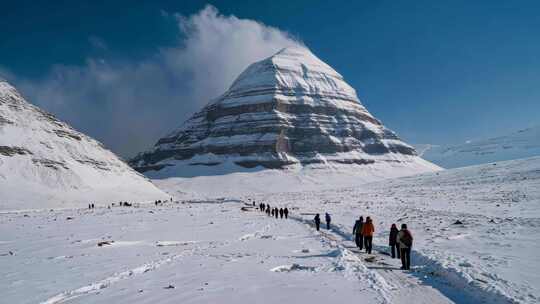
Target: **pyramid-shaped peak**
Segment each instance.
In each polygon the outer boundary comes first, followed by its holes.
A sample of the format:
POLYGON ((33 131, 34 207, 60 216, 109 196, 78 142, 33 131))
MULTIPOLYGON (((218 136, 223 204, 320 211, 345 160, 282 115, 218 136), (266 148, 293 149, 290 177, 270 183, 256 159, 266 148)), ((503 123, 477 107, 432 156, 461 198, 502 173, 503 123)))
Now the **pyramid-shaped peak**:
POLYGON ((312 53, 307 47, 295 46, 282 49, 270 57, 254 63, 247 67, 233 83, 225 95, 241 95, 255 91, 263 91, 271 89, 275 89, 292 94, 324 95, 337 96, 344 99, 359 103, 359 100, 354 89, 344 81, 343 77, 335 70, 312 53))
MULTIPOLYGON (((131 160, 131 164, 141 172, 151 171, 154 177, 182 175, 183 168, 189 168, 186 172, 197 166, 204 168, 232 162, 241 167, 285 168, 291 166, 335 163, 340 164, 402 164, 404 168, 414 168, 421 161, 412 147, 403 142, 390 130, 368 112, 358 99, 355 90, 345 82, 342 76, 304 47, 288 47, 267 58, 252 64, 236 79, 227 92, 195 114, 179 128, 158 141, 153 149, 131 160)), ((432 168, 428 164, 423 169, 432 168)))

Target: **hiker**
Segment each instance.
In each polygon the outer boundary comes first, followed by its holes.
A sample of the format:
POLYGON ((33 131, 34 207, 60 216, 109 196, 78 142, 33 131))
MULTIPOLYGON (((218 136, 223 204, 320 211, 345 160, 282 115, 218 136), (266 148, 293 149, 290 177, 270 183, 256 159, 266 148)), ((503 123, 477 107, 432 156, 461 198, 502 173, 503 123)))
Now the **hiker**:
POLYGON ((279 213, 277 206, 274 210, 274 212, 275 218, 278 218, 279 214, 279 213))
POLYGON ((285 207, 284 210, 284 215, 286 219, 288 218, 288 214, 289 212, 287 207, 285 207))
POLYGON ((91 204, 88 204, 88 209, 91 209, 91 204))
POLYGON ((331 217, 329 213, 325 213, 325 218, 326 222, 327 230, 330 230, 331 217))
POLYGON ((275 212, 275 208, 272 208, 271 211, 272 218, 273 217, 275 212))
POLYGON ((316 227, 316 230, 319 231, 320 229, 320 215, 317 213, 314 219, 316 227))
POLYGON ((281 220, 283 218, 284 212, 283 208, 281 208, 279 209, 279 213, 281 220))
POLYGON ((374 226, 372 222, 372 219, 368 216, 365 223, 363 224, 362 229, 362 233, 364 240, 364 245, 366 249, 366 253, 371 254, 372 248, 372 242, 374 230, 374 226))
POLYGON ((357 247, 361 250, 363 249, 363 238, 362 231, 364 220, 363 221, 363 216, 360 216, 358 220, 356 220, 356 221, 353 228, 353 233, 355 241, 357 247))
POLYGON ((399 245, 397 242, 397 236, 399 231, 396 226, 396 224, 392 224, 391 227, 389 237, 389 245, 391 249, 391 257, 394 258, 396 257, 396 250, 397 252, 397 257, 399 260, 400 256, 400 252, 399 245))
POLYGON ((91 206, 92 209, 96 208, 95 207, 94 203, 92 203, 91 206))
POLYGON ((413 239, 412 235, 408 229, 406 224, 402 224, 400 230, 397 235, 397 242, 399 243, 402 265, 401 269, 406 270, 410 270, 410 256, 413 239))

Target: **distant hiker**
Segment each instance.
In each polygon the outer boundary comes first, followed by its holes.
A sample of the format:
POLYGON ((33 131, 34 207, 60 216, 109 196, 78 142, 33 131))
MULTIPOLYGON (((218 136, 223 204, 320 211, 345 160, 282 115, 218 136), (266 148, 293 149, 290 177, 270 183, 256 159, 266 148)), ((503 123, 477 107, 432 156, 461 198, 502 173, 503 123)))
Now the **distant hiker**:
POLYGON ((91 204, 88 204, 88 209, 91 209, 91 204))
POLYGON ((284 214, 284 212, 283 208, 280 208, 279 211, 280 218, 283 218, 284 214))
POLYGON ((391 227, 389 237, 389 245, 391 249, 391 257, 394 258, 396 257, 396 250, 397 252, 397 256, 398 260, 400 258, 400 254, 399 245, 397 242, 397 236, 399 231, 396 226, 396 224, 392 224, 391 227))
POLYGON ((274 209, 274 212, 275 218, 278 218, 279 214, 279 211, 277 207, 274 209))
POLYGON ((253 201, 252 205, 254 208, 256 204, 255 201, 253 201))
POLYGON ((330 230, 331 217, 329 213, 325 213, 325 218, 326 222, 327 230, 330 230))
POLYGON ((288 218, 288 214, 289 212, 287 207, 285 208, 284 209, 284 215, 286 219, 288 218))
POLYGON ((96 208, 95 207, 94 203, 92 203, 91 206, 92 209, 96 208))
POLYGON ((274 216, 275 210, 275 208, 272 208, 271 211, 271 215, 274 216))
POLYGON ((361 250, 363 249, 363 239, 362 230, 364 222, 363 217, 364 216, 360 216, 358 220, 356 220, 356 221, 353 228, 353 234, 355 241, 357 247, 361 250))
POLYGON ((406 224, 402 224, 401 229, 397 235, 397 242, 399 243, 402 265, 401 269, 406 270, 410 270, 410 256, 413 239, 412 235, 408 229, 406 224))
POLYGON ((372 248, 372 244, 373 234, 375 230, 372 221, 371 217, 367 217, 365 222, 362 227, 362 233, 364 240, 364 245, 368 254, 371 254, 372 248))
POLYGON ((316 226, 316 230, 319 231, 320 229, 320 214, 319 216, 318 212, 314 218, 314 221, 316 226))

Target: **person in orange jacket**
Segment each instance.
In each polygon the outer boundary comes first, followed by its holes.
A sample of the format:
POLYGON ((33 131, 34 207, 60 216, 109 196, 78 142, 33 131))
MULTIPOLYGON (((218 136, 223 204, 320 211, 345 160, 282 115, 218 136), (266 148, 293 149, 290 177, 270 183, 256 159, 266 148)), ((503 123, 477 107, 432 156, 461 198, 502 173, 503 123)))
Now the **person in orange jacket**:
POLYGON ((367 254, 371 254, 372 248, 372 244, 373 234, 375 230, 373 225, 372 220, 369 216, 368 218, 367 216, 366 221, 362 227, 362 234, 364 238, 364 243, 366 250, 367 254))

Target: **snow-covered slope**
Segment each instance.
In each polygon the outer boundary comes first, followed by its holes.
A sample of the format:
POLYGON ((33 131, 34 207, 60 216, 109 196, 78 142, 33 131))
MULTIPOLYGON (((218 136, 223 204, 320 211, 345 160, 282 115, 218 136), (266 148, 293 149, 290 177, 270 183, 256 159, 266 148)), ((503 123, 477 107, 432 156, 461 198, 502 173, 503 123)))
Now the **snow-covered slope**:
POLYGON ((481 140, 472 141, 458 145, 449 145, 441 146, 424 144, 415 146, 421 157, 438 165, 445 168, 454 168, 499 161, 509 160, 523 158, 540 155, 540 126, 520 130, 507 135, 481 140))
MULTIPOLYGON (((228 91, 194 115, 177 130, 160 139, 152 150, 139 155, 130 161, 133 167, 154 177, 187 176, 198 175, 192 171, 208 171, 208 167, 223 165, 231 172, 254 168, 286 168, 317 164, 328 165, 329 163, 366 165, 384 163, 397 164, 394 169, 416 167, 419 172, 438 168, 417 158, 414 148, 401 141, 396 135, 370 114, 360 102, 354 89, 345 82, 342 76, 305 48, 294 47, 284 49, 272 56, 249 66, 233 83, 228 91), (415 166, 422 161, 422 167, 415 166)), ((214 171, 224 171, 222 167, 214 171)), ((359 166, 354 170, 363 170, 359 166)))
MULTIPOLYGON (((460 289, 462 293, 484 299, 470 302, 461 300, 457 303, 540 303, 540 265, 538 261, 540 226, 540 157, 529 158, 447 170, 372 183, 346 189, 330 189, 322 191, 306 191, 295 193, 273 193, 269 195, 248 196, 258 201, 278 205, 286 202, 290 208, 297 208, 307 213, 328 212, 332 215, 335 226, 334 231, 341 235, 349 236, 355 219, 360 215, 371 216, 374 220, 376 232, 374 243, 380 251, 387 252, 388 233, 391 223, 406 223, 412 231, 414 238, 413 264, 417 267, 415 271, 418 276, 433 275, 460 289)), ((304 218, 309 221, 313 215, 309 215, 304 218)))
POLYGON ((133 170, 125 163, 95 140, 75 130, 65 123, 58 120, 52 115, 25 101, 15 88, 0 79, 0 209, 18 209, 81 206, 91 202, 99 204, 117 201, 137 201, 167 198, 166 194, 157 188, 147 179, 133 170))

